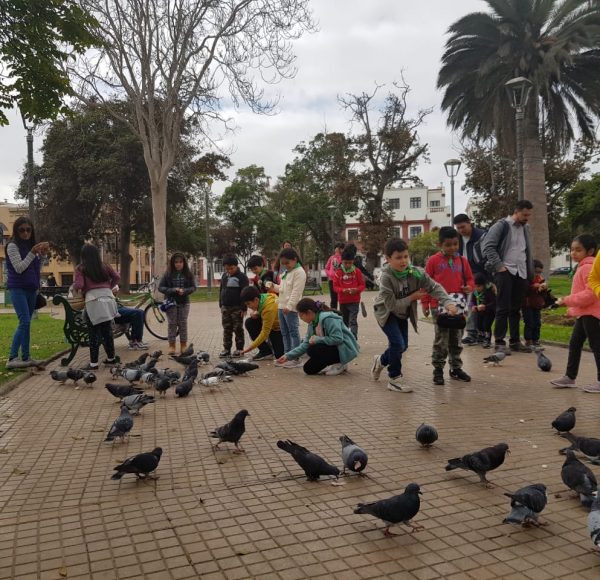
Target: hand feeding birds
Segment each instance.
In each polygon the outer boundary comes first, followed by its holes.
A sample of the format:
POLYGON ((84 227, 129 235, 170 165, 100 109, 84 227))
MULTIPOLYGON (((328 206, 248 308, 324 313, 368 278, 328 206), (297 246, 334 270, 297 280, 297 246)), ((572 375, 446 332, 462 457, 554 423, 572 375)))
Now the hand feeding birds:
POLYGON ((501 466, 504 462, 506 454, 510 453, 508 445, 503 442, 494 446, 482 449, 480 451, 465 455, 462 457, 448 460, 448 464, 445 469, 448 471, 460 468, 466 470, 475 472, 480 478, 480 482, 486 484, 486 487, 492 487, 492 484, 487 480, 486 476, 487 472, 491 471, 501 466))
POLYGON ((343 473, 344 475, 347 469, 362 476, 362 471, 366 468, 368 461, 367 453, 360 447, 353 442, 350 438, 345 435, 339 437, 342 447, 342 458, 344 466, 343 473))
POLYGON ((546 525, 538 520, 538 517, 545 507, 547 503, 546 486, 538 483, 526 486, 513 493, 505 493, 503 494, 511 499, 511 511, 502 523, 519 524, 525 527, 531 525, 535 526, 546 525))
POLYGON ((280 440, 277 443, 277 447, 290 454, 296 462, 304 471, 308 481, 318 481, 321 476, 333 476, 337 479, 340 473, 339 469, 335 466, 328 463, 322 458, 316 454, 309 451, 305 448, 289 440, 286 441, 280 440))
MULTIPOLYGON (((136 455, 126 459, 123 463, 113 468, 117 472, 112 475, 111 479, 115 480, 119 480, 127 473, 135 474, 137 479, 144 479, 148 478, 150 474, 156 470, 160 461, 162 454, 162 448, 156 447, 153 451, 136 455)), ((158 480, 157 475, 153 479, 158 480)))
POLYGON ((421 444, 423 448, 430 448, 433 444, 438 438, 438 433, 436 429, 431 425, 423 423, 417 428, 415 436, 417 441, 421 444))
POLYGON ((213 446, 214 450, 217 450, 220 444, 224 442, 234 443, 235 447, 234 453, 244 453, 245 451, 239 444, 241 438, 245 432, 245 420, 249 413, 246 409, 243 409, 235 415, 231 421, 222 426, 215 429, 209 433, 210 437, 218 439, 218 442, 213 446))

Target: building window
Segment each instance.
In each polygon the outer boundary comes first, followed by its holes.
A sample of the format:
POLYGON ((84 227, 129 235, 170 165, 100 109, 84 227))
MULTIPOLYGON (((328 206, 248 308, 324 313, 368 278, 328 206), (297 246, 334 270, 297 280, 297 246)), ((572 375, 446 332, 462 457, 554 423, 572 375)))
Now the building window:
POLYGON ((430 200, 430 207, 440 207, 441 201, 439 200, 430 200))
POLYGON ((409 231, 409 238, 412 239, 416 237, 422 233, 422 227, 420 226, 410 226, 409 231))
POLYGON ((223 268, 223 264, 221 259, 215 259, 213 263, 213 276, 217 275, 222 275, 224 271, 223 268))
POLYGON ((398 198, 390 198, 388 201, 390 210, 396 210, 400 209, 400 199, 398 198))
POLYGON ((392 229, 392 237, 399 238, 401 238, 401 227, 399 226, 394 226, 392 229))
POLYGON ((410 208, 412 209, 421 208, 421 198, 419 197, 411 197, 410 200, 410 208))
POLYGON ((359 231, 357 228, 347 229, 347 241, 354 241, 358 240, 359 236, 359 231))
POLYGON ((69 286, 73 284, 73 274, 65 274, 61 273, 60 275, 61 281, 61 286, 69 286))

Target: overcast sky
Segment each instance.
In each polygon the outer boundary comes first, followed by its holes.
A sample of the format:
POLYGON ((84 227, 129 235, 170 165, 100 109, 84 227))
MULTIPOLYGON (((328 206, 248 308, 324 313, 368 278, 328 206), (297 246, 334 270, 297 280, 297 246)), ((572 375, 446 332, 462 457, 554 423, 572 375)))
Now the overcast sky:
MULTIPOLYGON (((261 116, 245 112, 236 113, 237 131, 227 141, 235 168, 252 164, 263 165, 268 175, 275 177, 282 174, 286 163, 292 160, 292 148, 301 141, 308 140, 326 126, 328 131, 349 131, 346 114, 338 108, 337 95, 352 92, 371 91, 376 84, 388 84, 399 78, 401 71, 412 90, 408 106, 413 109, 433 107, 433 111, 420 130, 421 140, 429 144, 431 163, 421 165, 418 170, 419 178, 431 188, 445 182, 449 194, 449 183, 442 162, 456 155, 457 138, 448 130, 440 108, 441 95, 436 89, 436 80, 448 26, 467 12, 486 9, 486 3, 481 0, 314 0, 312 4, 320 31, 304 37, 295 44, 298 72, 295 78, 276 86, 280 96, 279 114, 272 116, 261 116)), ((25 133, 20 119, 15 112, 9 112, 10 126, 0 128, 0 199, 11 199, 26 157, 25 133)), ((456 184, 458 212, 467 202, 460 192, 462 169, 456 184)), ((37 147, 43 136, 37 135, 37 147)), ((36 150, 36 161, 42 161, 36 150)))

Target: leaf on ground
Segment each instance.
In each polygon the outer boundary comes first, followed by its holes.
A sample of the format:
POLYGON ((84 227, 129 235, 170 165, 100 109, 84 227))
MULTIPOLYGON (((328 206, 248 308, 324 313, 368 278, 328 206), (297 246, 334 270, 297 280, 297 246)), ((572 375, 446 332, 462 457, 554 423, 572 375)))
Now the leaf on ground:
POLYGON ((82 440, 86 439, 82 436, 71 436, 74 441, 82 440))
POLYGON ((59 576, 63 577, 67 577, 67 569, 64 567, 60 567, 58 571, 59 576))
POLYGON ((4 418, 11 418, 13 414, 6 412, 1 415, 4 418))
POLYGON ((26 470, 22 470, 18 468, 14 468, 12 472, 13 475, 24 475, 28 473, 28 471, 26 470))
POLYGON ((12 453, 8 450, 9 449, 3 448, 1 449, 0 450, 0 454, 8 454, 12 453))
POLYGON ((141 437, 141 434, 131 434, 130 437, 141 437))

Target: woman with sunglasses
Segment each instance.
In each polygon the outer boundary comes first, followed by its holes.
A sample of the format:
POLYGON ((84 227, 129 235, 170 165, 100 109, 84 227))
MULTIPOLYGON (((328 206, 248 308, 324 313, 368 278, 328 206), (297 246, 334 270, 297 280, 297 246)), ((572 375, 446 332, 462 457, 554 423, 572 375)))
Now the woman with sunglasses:
POLYGON ((40 286, 41 255, 46 254, 49 250, 49 242, 36 243, 34 230, 32 221, 27 217, 18 217, 13 226, 13 232, 6 248, 7 285, 19 323, 12 340, 8 361, 6 365, 6 369, 15 369, 42 365, 40 361, 30 359, 30 333, 31 319, 35 308, 36 296, 40 286), (19 360, 19 350, 22 356, 19 360))

